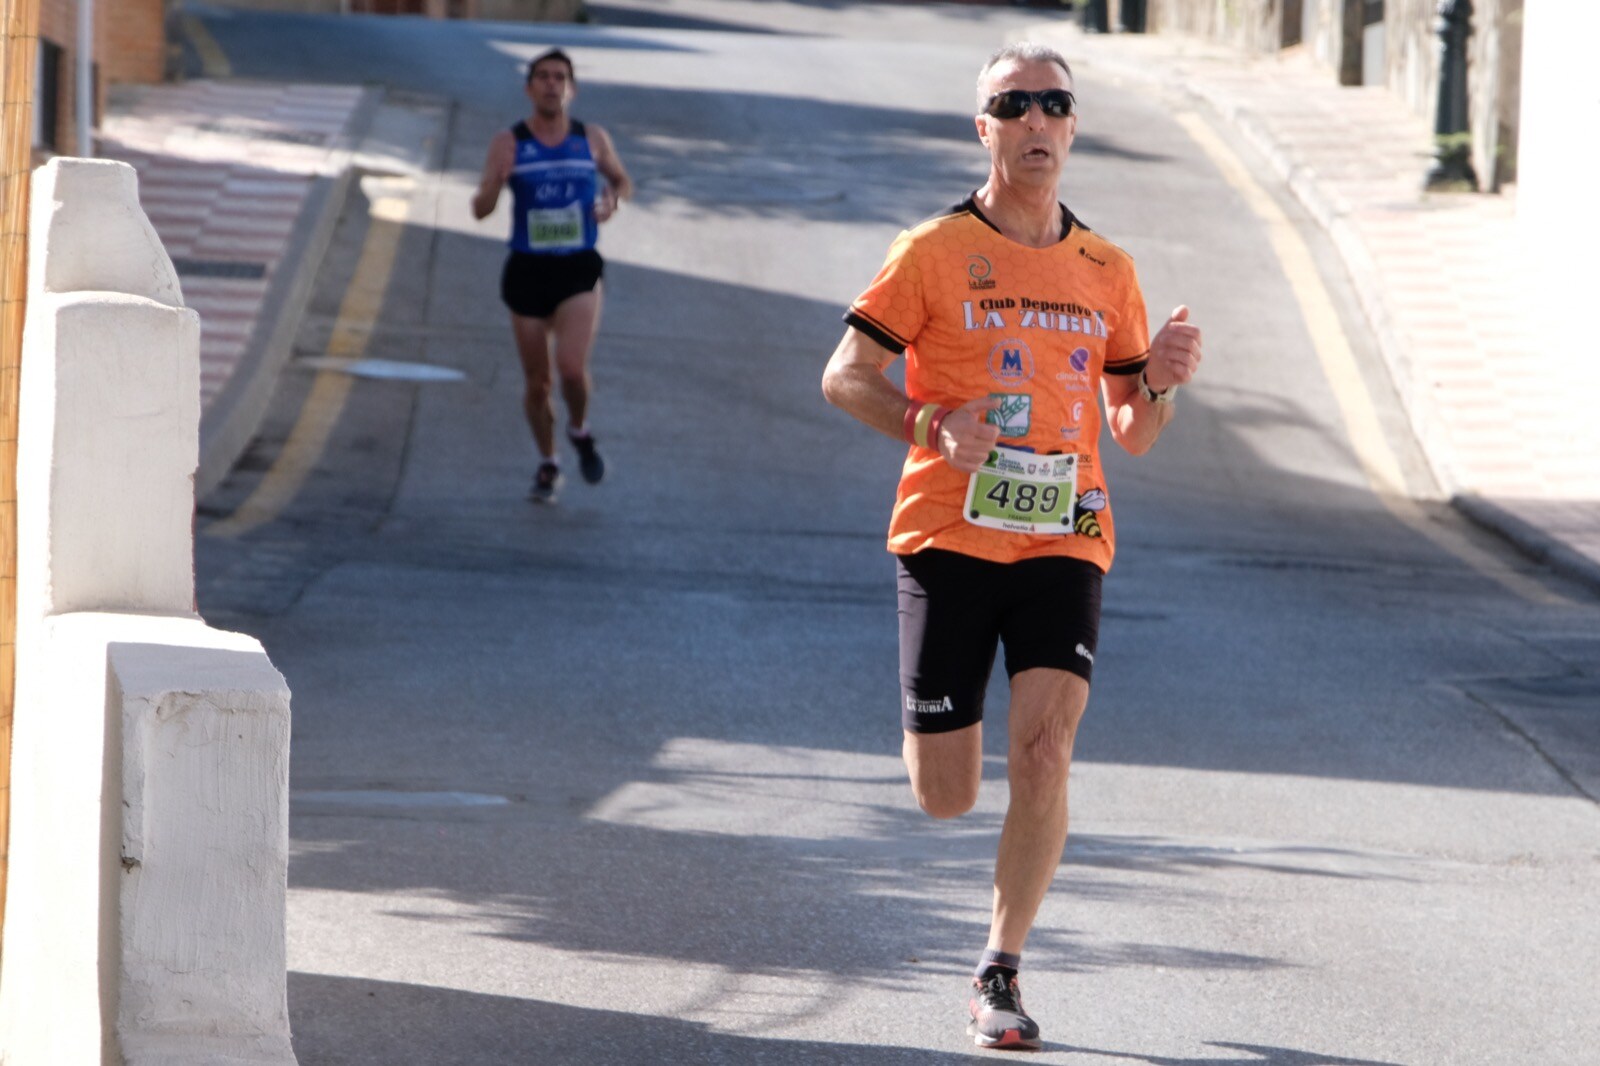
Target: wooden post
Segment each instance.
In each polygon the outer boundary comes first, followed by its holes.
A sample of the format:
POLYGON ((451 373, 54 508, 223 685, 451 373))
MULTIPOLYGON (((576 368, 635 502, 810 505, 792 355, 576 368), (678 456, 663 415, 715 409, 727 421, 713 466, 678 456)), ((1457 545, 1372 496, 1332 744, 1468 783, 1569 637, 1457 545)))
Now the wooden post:
POLYGON ((10 820, 11 744, 14 697, 16 620, 16 476, 19 376, 26 295, 29 201, 29 185, 32 167, 33 99, 38 42, 39 0, 3 0, 3 21, 0 25, 0 93, 0 214, 0 952, 4 942, 4 916, 9 852, 10 820))

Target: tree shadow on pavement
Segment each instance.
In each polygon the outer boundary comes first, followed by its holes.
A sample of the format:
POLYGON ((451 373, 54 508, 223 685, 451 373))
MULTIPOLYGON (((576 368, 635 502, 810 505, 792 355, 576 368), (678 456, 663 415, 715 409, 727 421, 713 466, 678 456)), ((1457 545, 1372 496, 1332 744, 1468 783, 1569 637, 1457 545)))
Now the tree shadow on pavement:
MULTIPOLYGON (((971 945, 982 942, 988 925, 987 898, 973 891, 973 865, 987 865, 981 856, 964 862, 912 829, 921 813, 884 811, 906 829, 877 850, 853 841, 798 839, 758 833, 667 830, 586 818, 553 820, 549 812, 519 805, 494 816, 430 814, 426 825, 413 818, 298 814, 290 881, 300 890, 374 892, 392 901, 383 912, 391 919, 449 926, 475 935, 582 955, 716 967, 731 973, 824 980, 840 977, 899 991, 970 966, 971 945)), ((1060 974, 1152 967, 1206 972, 1264 971, 1290 967, 1282 960, 1247 954, 1090 936, 1072 928, 1040 926, 1030 940, 1030 955, 1060 974)), ((1125 905, 1158 908, 1193 899, 1205 889, 1189 880, 1118 886, 1114 896, 1125 905)), ((992 855, 993 833, 983 834, 992 855)))
MULTIPOLYGON (((292 972, 288 983, 296 1054, 302 1062, 322 1066, 388 1066, 425 1063, 429 1066, 482 1066, 566 1062, 626 1066, 642 1064, 749 1064, 927 1066, 974 1062, 979 1057, 926 1049, 750 1036, 718 1031, 701 1022, 619 1010, 608 1010, 420 985, 292 972)), ((587 994, 581 972, 570 989, 576 997, 587 994)))

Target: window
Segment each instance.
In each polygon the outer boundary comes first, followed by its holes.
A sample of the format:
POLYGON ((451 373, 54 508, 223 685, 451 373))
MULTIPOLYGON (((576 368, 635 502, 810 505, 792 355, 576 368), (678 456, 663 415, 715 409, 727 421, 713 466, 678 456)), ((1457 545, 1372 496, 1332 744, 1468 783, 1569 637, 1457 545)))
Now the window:
POLYGON ((64 49, 45 38, 40 36, 35 95, 33 147, 55 151, 58 147, 58 133, 60 113, 61 83, 64 49))

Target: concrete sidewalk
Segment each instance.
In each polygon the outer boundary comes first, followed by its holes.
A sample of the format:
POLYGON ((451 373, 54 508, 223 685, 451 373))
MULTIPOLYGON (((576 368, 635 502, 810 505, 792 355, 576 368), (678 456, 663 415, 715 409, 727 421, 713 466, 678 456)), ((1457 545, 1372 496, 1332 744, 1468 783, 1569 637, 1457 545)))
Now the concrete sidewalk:
POLYGON ((379 92, 358 87, 198 80, 169 85, 119 88, 112 95, 99 140, 99 155, 133 164, 139 175, 140 201, 177 268, 186 305, 200 312, 202 416, 197 498, 219 483, 254 436, 280 370, 288 357, 310 289, 343 203, 353 171, 353 150, 378 103, 379 92))
POLYGON ((1563 393, 1526 308, 1523 253, 1517 242, 1514 195, 1428 194, 1422 181, 1432 162, 1432 127, 1383 87, 1346 87, 1295 49, 1274 57, 1254 57, 1182 36, 1086 34, 1065 20, 1038 26, 1031 37, 1057 45, 1074 62, 1170 92, 1232 127, 1254 146, 1330 236, 1341 255, 1422 448, 1443 491, 1461 512, 1510 539, 1527 553, 1600 590, 1600 423, 1578 397, 1563 393))

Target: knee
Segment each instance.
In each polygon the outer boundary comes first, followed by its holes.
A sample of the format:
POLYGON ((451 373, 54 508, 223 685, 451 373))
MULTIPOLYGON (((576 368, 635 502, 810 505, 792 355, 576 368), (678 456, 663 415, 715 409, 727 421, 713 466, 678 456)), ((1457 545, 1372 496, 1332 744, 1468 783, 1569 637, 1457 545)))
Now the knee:
POLYGON ((1013 787, 1055 789, 1064 787, 1068 774, 1072 755, 1073 737, 1070 731, 1059 728, 1044 728, 1018 739, 1012 745, 1008 760, 1008 775, 1013 787))
POLYGON ((920 783, 913 781, 913 791, 922 810, 933 818, 944 820, 956 818, 973 808, 978 797, 978 782, 920 783))
POLYGON ((549 404, 553 386, 548 376, 534 378, 529 378, 526 383, 525 398, 528 403, 536 406, 549 404))
POLYGON ((581 367, 575 368, 562 367, 558 370, 563 388, 567 389, 580 388, 586 388, 588 384, 588 374, 586 368, 581 367))

